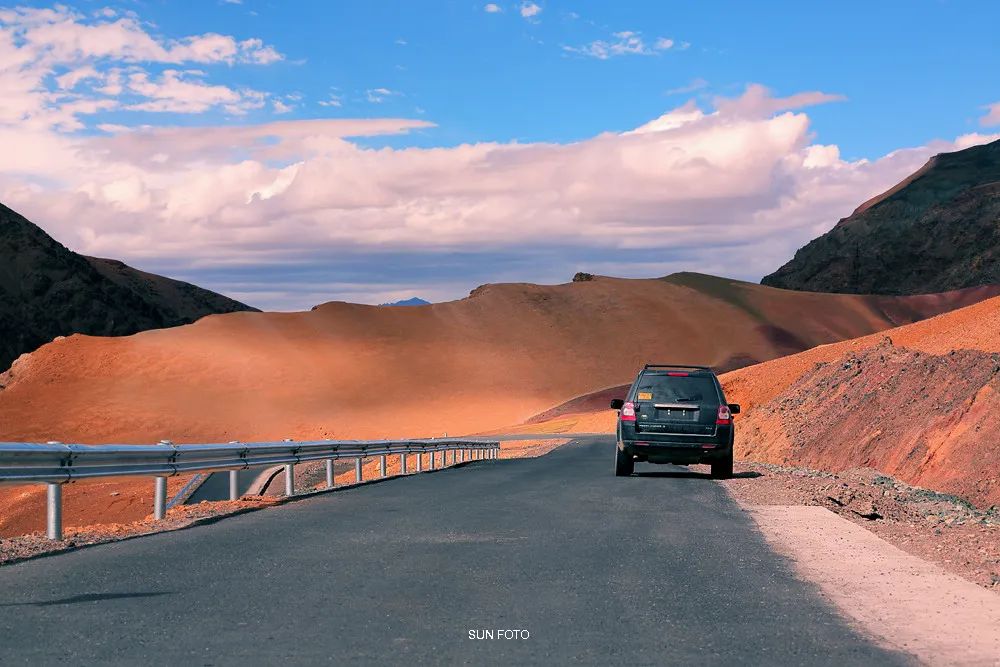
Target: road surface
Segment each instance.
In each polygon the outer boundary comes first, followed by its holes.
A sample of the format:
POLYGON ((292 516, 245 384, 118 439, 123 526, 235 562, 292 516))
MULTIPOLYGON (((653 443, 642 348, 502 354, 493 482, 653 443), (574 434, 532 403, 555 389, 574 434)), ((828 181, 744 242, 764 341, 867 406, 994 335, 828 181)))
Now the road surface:
POLYGON ((307 664, 324 662, 470 664, 906 664, 908 659, 881 649, 857 634, 771 550, 719 484, 678 467, 637 466, 636 477, 613 478, 611 438, 581 438, 539 459, 487 461, 350 488, 185 530, 89 548, 0 568, 0 660, 5 664, 36 663, 307 664))

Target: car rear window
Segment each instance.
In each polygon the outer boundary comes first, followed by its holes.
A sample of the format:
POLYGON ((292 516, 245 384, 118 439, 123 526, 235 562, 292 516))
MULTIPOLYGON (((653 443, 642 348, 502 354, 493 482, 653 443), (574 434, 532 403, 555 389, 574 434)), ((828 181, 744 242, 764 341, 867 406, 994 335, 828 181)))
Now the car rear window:
POLYGON ((639 401, 668 402, 713 403, 718 401, 718 394, 714 382, 711 377, 703 376, 672 376, 657 374, 647 374, 640 378, 634 399, 639 401))

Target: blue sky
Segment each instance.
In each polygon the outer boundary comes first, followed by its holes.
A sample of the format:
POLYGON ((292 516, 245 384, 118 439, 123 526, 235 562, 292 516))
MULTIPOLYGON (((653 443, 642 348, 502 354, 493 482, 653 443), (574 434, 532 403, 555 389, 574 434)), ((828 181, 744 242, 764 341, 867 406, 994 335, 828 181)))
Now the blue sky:
MULTIPOLYGON (((730 95, 757 81, 782 94, 815 89, 846 95, 848 101, 810 114, 819 140, 838 144, 846 158, 875 157, 894 149, 975 130, 983 107, 1000 99, 1000 51, 995 30, 1000 21, 1000 3, 930 0, 818 3, 788 2, 539 2, 542 11, 527 21, 520 14, 521 3, 497 3, 504 12, 486 13, 481 2, 257 2, 143 2, 128 4, 166 35, 211 32, 261 38, 288 57, 271 70, 219 66, 219 81, 306 96, 289 118, 393 116, 430 118, 440 127, 397 143, 439 145, 481 141, 572 141, 610 130, 628 130, 662 113, 691 86, 699 96, 730 95), (678 45, 654 56, 628 55, 599 59, 568 52, 563 47, 579 47, 624 31, 639 32, 647 42, 664 36, 678 45), (367 101, 365 91, 380 87, 396 92, 377 105, 367 101), (343 99, 340 109, 317 105, 332 94, 343 99)), ((175 117, 170 122, 206 121, 202 118, 175 117)), ((266 117, 266 110, 242 120, 266 117)))
POLYGON ((75 250, 104 255, 201 283, 268 308, 301 308, 333 298, 376 303, 417 294, 433 299, 457 298, 481 282, 504 280, 559 282, 581 269, 636 277, 697 269, 756 281, 869 196, 899 180, 933 153, 991 140, 1000 125, 1000 49, 996 49, 1000 4, 992 2, 540 2, 167 2, 27 3, 0 11, 0 82, 13 91, 0 113, 0 138, 48 159, 0 162, 0 195, 75 250), (733 254, 723 262, 716 251, 720 237, 733 254), (217 128, 247 128, 244 134, 222 134, 217 128))

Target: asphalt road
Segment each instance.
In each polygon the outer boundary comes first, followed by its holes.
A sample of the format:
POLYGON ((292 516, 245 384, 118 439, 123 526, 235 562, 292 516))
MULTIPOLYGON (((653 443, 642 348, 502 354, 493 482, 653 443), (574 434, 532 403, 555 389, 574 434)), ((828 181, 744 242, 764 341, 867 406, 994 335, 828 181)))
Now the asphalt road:
POLYGON ((906 658, 884 651, 853 632, 808 584, 795 579, 787 563, 769 549, 748 519, 718 484, 680 468, 638 465, 636 477, 613 478, 611 439, 585 438, 538 459, 488 461, 341 490, 207 525, 0 567, 0 659, 1 663, 304 664, 335 662, 473 664, 905 664, 906 658), (490 630, 518 630, 517 638, 469 639, 490 630))

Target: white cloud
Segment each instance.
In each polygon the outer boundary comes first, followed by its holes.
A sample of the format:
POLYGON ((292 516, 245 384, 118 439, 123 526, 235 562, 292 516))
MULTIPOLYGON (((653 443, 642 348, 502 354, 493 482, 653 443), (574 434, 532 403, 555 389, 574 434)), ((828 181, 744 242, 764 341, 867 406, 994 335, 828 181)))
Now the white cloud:
POLYGON ((230 113, 239 115, 263 106, 265 101, 265 95, 259 91, 248 89, 236 90, 226 86, 207 84, 201 80, 203 73, 195 70, 179 71, 166 69, 158 79, 152 78, 146 73, 141 71, 131 73, 128 78, 127 85, 128 90, 141 95, 146 101, 128 106, 129 110, 160 112, 189 113, 200 113, 219 106, 230 113))
POLYGON ((331 94, 328 99, 319 101, 319 105, 329 107, 338 107, 338 108, 342 106, 342 99, 340 95, 331 94))
POLYGON ((613 34, 610 40, 596 40, 579 47, 567 46, 562 47, 565 51, 604 60, 617 56, 630 55, 654 55, 659 52, 670 49, 674 47, 674 40, 660 37, 651 45, 647 44, 639 32, 631 31, 621 31, 613 34))
POLYGON ((498 4, 494 3, 489 3, 484 6, 484 11, 488 13, 501 13, 503 10, 498 4))
POLYGON ((274 113, 279 114, 284 114, 289 113, 294 110, 294 107, 280 100, 276 99, 272 101, 272 106, 274 113))
MULTIPOLYGON (((477 143, 444 148, 364 148, 349 137, 401 132, 430 126, 415 120, 288 121, 256 126, 156 129, 107 128, 109 136, 79 137, 0 126, 0 199, 37 221, 61 241, 82 252, 143 263, 151 259, 189 268, 322 262, 329 257, 393 251, 415 256, 421 252, 534 253, 550 248, 554 258, 572 253, 662 252, 657 271, 716 267, 719 238, 726 244, 726 264, 716 270, 756 279, 788 259, 796 248, 827 229, 863 201, 893 185, 936 153, 998 138, 979 134, 894 152, 874 160, 844 161, 835 145, 815 145, 803 106, 835 98, 815 91, 773 99, 763 87, 752 86, 737 99, 718 98, 710 110, 686 103, 630 133, 604 133, 570 144, 477 143)), ((163 83, 149 76, 140 83, 163 83)))
POLYGON ((980 118, 980 124, 985 127, 1000 125, 1000 102, 997 102, 987 107, 987 112, 984 116, 980 118))
POLYGON ((402 95, 402 93, 383 87, 365 90, 366 99, 372 103, 381 103, 391 97, 402 95))
POLYGON ((539 5, 533 2, 528 1, 522 3, 519 10, 522 17, 530 19, 539 15, 543 10, 539 5))
POLYGON ((0 89, 5 95, 0 111, 0 124, 13 123, 22 129, 53 128, 70 131, 82 128, 81 116, 113 108, 132 110, 186 110, 189 114, 219 106, 234 114, 256 106, 262 93, 252 90, 233 91, 224 86, 213 86, 174 69, 165 70, 156 77, 147 73, 150 67, 185 63, 226 64, 269 64, 284 58, 277 50, 255 38, 239 40, 231 36, 211 33, 167 39, 151 34, 135 13, 104 8, 85 15, 59 4, 47 9, 21 7, 0 10, 0 89), (175 100, 168 98, 172 90, 179 95, 175 100))
POLYGON ((55 78, 60 89, 69 90, 75 88, 77 84, 84 80, 98 78, 100 75, 93 66, 87 65, 71 70, 55 78))

